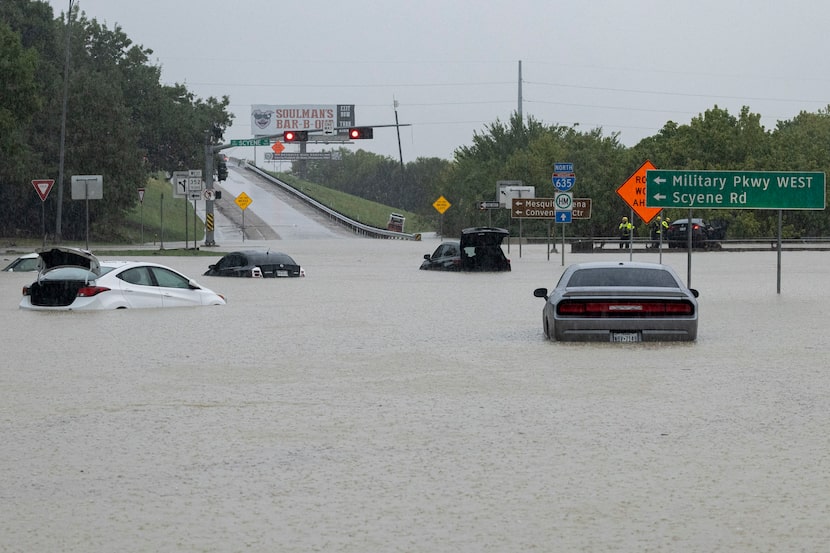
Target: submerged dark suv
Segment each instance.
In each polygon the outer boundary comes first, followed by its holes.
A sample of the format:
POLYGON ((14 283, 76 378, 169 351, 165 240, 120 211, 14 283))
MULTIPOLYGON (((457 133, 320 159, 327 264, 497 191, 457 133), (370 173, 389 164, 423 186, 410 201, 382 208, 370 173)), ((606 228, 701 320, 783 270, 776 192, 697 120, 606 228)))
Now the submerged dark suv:
MULTIPOLYGON (((720 248, 720 240, 723 240, 725 235, 725 228, 722 226, 714 226, 699 218, 691 218, 691 231, 692 247, 695 249, 715 249, 720 248)), ((665 239, 668 243, 669 248, 686 248, 688 244, 689 232, 689 219, 679 219, 672 222, 669 226, 665 235, 665 239)))
POLYGON ((505 256, 501 246, 502 241, 510 234, 506 229, 487 227, 476 227, 462 230, 461 240, 457 241, 446 241, 441 243, 432 254, 425 254, 420 270, 465 271, 511 271, 510 260, 505 256))
POLYGON ((500 228, 488 227, 463 228, 460 243, 460 267, 462 271, 511 271, 511 262, 505 255, 501 247, 503 240, 509 236, 509 231, 500 228))

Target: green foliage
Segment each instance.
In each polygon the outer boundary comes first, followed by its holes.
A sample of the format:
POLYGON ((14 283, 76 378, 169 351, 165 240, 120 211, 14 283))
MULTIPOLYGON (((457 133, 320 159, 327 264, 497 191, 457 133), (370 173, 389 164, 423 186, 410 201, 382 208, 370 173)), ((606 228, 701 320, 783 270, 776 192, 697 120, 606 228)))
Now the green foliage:
POLYGON ((227 112, 229 98, 199 100, 182 85, 168 86, 160 84, 160 68, 149 64, 150 50, 134 44, 118 26, 112 30, 83 14, 76 5, 69 23, 62 18, 54 19, 49 4, 27 0, 5 0, 0 15, 0 68, 9 76, 0 88, 0 152, 5 162, 0 168, 0 233, 10 237, 41 234, 41 206, 46 208, 47 233, 55 231, 59 191, 63 191, 61 236, 70 240, 84 236, 86 228, 86 206, 70 198, 69 185, 71 175, 102 174, 105 200, 89 202, 90 236, 100 241, 111 237, 125 217, 138 204, 137 187, 144 186, 151 172, 204 167, 205 144, 218 144, 232 117, 227 112), (66 38, 71 52, 67 86, 66 138, 64 152, 64 178, 43 206, 29 183, 32 178, 59 178, 60 142, 66 38))
MULTIPOLYGON (((142 243, 142 221, 143 223, 143 243, 177 242, 194 240, 194 232, 197 241, 204 239, 204 222, 197 217, 192 203, 184 198, 174 197, 171 183, 160 175, 154 175, 146 182, 143 204, 139 203, 126 213, 124 221, 117 225, 119 236, 114 236, 109 240, 135 244, 142 243)), ((138 200, 138 192, 136 188, 133 192, 138 200)))
POLYGON ((358 222, 378 228, 386 228, 390 213, 395 212, 406 217, 405 232, 414 233, 431 231, 433 227, 431 221, 415 213, 386 205, 301 179, 289 174, 270 172, 274 176, 279 178, 304 194, 335 211, 358 222))

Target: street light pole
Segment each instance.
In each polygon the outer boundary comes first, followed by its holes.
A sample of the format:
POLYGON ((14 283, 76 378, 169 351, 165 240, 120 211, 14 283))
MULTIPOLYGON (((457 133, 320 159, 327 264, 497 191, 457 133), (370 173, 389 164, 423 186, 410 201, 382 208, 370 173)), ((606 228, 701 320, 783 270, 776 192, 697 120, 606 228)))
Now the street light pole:
POLYGON ((69 6, 65 29, 65 60, 62 105, 61 126, 59 160, 59 173, 58 178, 56 222, 55 233, 55 239, 56 243, 60 244, 62 240, 62 213, 64 182, 65 136, 66 138, 66 122, 68 98, 68 84, 70 61, 70 43, 71 29, 70 29, 73 5, 74 0, 69 0, 69 6))

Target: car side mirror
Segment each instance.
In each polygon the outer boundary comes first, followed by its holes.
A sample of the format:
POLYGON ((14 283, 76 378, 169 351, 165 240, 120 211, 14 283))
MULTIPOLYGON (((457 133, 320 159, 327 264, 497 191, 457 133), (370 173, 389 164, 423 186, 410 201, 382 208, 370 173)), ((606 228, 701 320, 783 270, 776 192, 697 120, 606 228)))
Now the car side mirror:
POLYGON ((429 254, 425 254, 424 257, 425 260, 429 260, 431 259, 431 255, 429 254))
POLYGON ((697 289, 691 289, 691 288, 689 289, 692 294, 695 298, 699 297, 699 293, 697 289))
POLYGON ((548 292, 547 288, 538 288, 534 290, 533 295, 536 297, 547 299, 548 297, 548 292))

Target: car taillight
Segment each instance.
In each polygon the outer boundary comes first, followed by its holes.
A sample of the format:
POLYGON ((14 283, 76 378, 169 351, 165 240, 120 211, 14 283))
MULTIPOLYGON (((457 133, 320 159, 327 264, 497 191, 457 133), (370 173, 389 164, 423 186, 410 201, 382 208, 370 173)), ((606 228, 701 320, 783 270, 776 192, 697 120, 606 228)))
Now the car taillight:
POLYGON ((627 301, 619 302, 597 301, 572 301, 560 303, 557 307, 557 312, 561 315, 596 317, 635 317, 669 315, 690 315, 694 313, 694 306, 689 301, 672 301, 668 302, 658 301, 627 301))
POLYGON ((95 286, 85 286, 80 288, 77 292, 77 297, 92 297, 100 293, 105 292, 111 290, 107 287, 95 286))
POLYGON ((693 224, 692 229, 694 230, 698 230, 700 227, 701 226, 697 224, 693 224))
POLYGON ((28 286, 24 286, 22 289, 22 294, 23 296, 27 296, 30 295, 30 290, 28 286))

